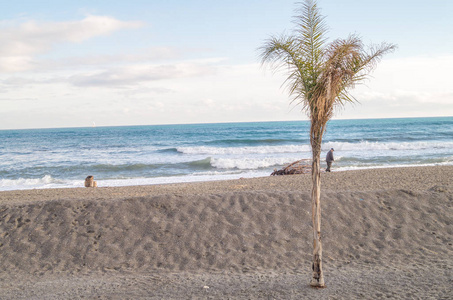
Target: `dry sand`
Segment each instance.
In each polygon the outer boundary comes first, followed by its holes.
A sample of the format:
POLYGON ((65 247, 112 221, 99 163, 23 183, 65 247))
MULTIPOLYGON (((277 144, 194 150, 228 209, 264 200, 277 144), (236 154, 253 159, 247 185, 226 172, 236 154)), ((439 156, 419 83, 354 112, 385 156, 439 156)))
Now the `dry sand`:
POLYGON ((324 269, 327 288, 318 290, 309 288, 312 245, 311 226, 310 175, 299 175, 200 183, 112 188, 89 188, 0 192, 0 299, 328 299, 453 299, 453 166, 439 167, 407 168, 337 172, 322 174, 322 228, 324 245, 324 269))

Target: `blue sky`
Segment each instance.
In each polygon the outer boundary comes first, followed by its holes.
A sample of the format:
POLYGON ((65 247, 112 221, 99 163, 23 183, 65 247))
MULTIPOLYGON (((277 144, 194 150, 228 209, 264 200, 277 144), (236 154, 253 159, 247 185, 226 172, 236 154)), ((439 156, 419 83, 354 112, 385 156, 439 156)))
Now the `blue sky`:
MULTIPOLYGON (((100 126, 222 122, 296 120, 306 118, 299 107, 291 104, 287 93, 281 86, 285 76, 260 66, 258 49, 269 36, 292 32, 294 11, 300 6, 291 1, 131 1, 15 1, 4 5, 0 13, 0 129, 87 126, 95 123, 100 126)), ((335 118, 363 118, 453 116, 453 87, 449 74, 453 66, 453 22, 451 16, 453 2, 447 0, 417 1, 401 0, 387 1, 318 0, 319 5, 330 29, 329 34, 330 39, 346 37, 351 33, 358 33, 366 44, 388 42, 398 44, 398 51, 386 56, 366 84, 355 89, 353 93, 360 103, 347 106, 336 114, 335 118)))

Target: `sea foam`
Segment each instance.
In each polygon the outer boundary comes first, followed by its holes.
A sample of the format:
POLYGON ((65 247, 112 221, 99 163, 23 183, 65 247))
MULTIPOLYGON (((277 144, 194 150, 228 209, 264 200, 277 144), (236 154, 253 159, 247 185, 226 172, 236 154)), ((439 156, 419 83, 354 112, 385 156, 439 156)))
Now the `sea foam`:
POLYGON ((76 181, 62 180, 54 178, 50 175, 46 175, 41 178, 29 178, 7 179, 0 179, 0 190, 7 191, 7 190, 28 189, 32 189, 64 187, 82 186, 84 180, 80 180, 80 184, 76 181))
POLYGON ((286 153, 301 153, 310 151, 309 145, 281 145, 279 146, 264 146, 242 147, 210 147, 206 146, 192 147, 181 147, 177 148, 177 151, 184 154, 192 154, 215 155, 225 155, 256 154, 263 154, 286 153))

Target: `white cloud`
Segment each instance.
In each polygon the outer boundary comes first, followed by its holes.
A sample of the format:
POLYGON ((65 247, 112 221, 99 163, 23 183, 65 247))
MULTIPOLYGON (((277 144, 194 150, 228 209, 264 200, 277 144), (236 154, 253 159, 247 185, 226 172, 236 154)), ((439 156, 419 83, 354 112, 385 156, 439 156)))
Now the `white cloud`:
POLYGON ((0 33, 0 71, 9 72, 25 71, 33 68, 35 63, 33 57, 50 49, 58 43, 69 42, 75 43, 84 41, 97 36, 106 35, 122 29, 130 29, 137 28, 143 25, 141 22, 129 22, 121 21, 111 17, 90 15, 79 21, 59 22, 41 22, 29 21, 16 26, 2 26, 0 33))
POLYGON ((440 56, 438 57, 411 57, 405 58, 384 60, 378 67, 370 81, 366 82, 366 86, 360 86, 353 93, 357 99, 365 104, 369 102, 378 101, 390 101, 394 103, 405 103, 409 101, 415 106, 421 107, 428 104, 453 104, 453 85, 451 84, 450 71, 453 67, 453 56, 440 56))
POLYGON ((38 99, 36 98, 13 98, 15 99, 7 98, 0 98, 0 101, 35 101, 38 99))
POLYGON ((13 55, 15 56, 9 55, 11 56, 0 56, 0 73, 3 72, 18 72, 28 70, 33 68, 35 63, 34 63, 32 58, 31 56, 19 55, 13 55))
POLYGON ((43 71, 74 70, 78 70, 82 69, 107 67, 112 64, 117 65, 123 65, 141 63, 148 63, 158 61, 162 61, 178 59, 182 56, 182 50, 170 47, 169 47, 153 47, 142 50, 137 53, 119 54, 90 55, 77 57, 66 57, 62 59, 50 59, 40 60, 39 62, 35 62, 35 69, 41 72, 43 71))
MULTIPOLYGON (((41 73, 37 72, 6 78, 1 81, 2 98, 9 100, 1 102, 5 115, 0 124, 1 128, 83 126, 95 120, 98 125, 156 124, 245 121, 293 120, 306 118, 300 107, 290 103, 291 98, 281 85, 285 78, 283 74, 274 74, 269 70, 261 68, 259 64, 230 65, 224 58, 183 61, 170 61, 164 64, 153 64, 146 60, 137 62, 131 57, 115 65, 99 65, 94 62, 92 66, 79 69, 64 69, 41 73), (23 99, 34 99, 37 94, 40 98, 35 101, 12 101, 23 99), (25 120, 17 116, 29 116, 25 120)), ((367 84, 358 88, 353 92, 360 104, 349 106, 338 112, 335 118, 407 117, 446 115, 453 115, 452 87, 448 84, 448 71, 453 67, 447 58, 433 58, 422 61, 414 58, 410 59, 383 61, 367 84), (414 65, 418 65, 415 72, 414 65)))
POLYGON ((96 87, 119 88, 140 84, 144 82, 156 81, 160 80, 178 78, 197 77, 211 75, 216 72, 216 67, 210 64, 196 63, 174 63, 176 64, 156 65, 148 65, 144 64, 136 65, 129 65, 118 68, 111 68, 103 71, 99 71, 88 74, 87 73, 71 76, 68 81, 70 83, 76 86, 89 86, 96 87))

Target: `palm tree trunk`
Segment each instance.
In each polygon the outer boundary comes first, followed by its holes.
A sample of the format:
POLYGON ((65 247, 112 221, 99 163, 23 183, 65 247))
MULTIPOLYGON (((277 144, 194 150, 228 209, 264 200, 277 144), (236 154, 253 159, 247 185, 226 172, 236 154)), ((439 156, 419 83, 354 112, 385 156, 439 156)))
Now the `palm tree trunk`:
POLYGON ((312 210, 313 232, 313 262, 312 266, 313 274, 310 286, 315 287, 321 288, 325 286, 324 278, 322 268, 322 253, 321 230, 321 217, 320 194, 321 187, 320 172, 320 163, 321 145, 320 141, 316 141, 316 142, 312 144, 312 154, 313 158, 312 169, 312 180, 313 184, 312 189, 312 210))

